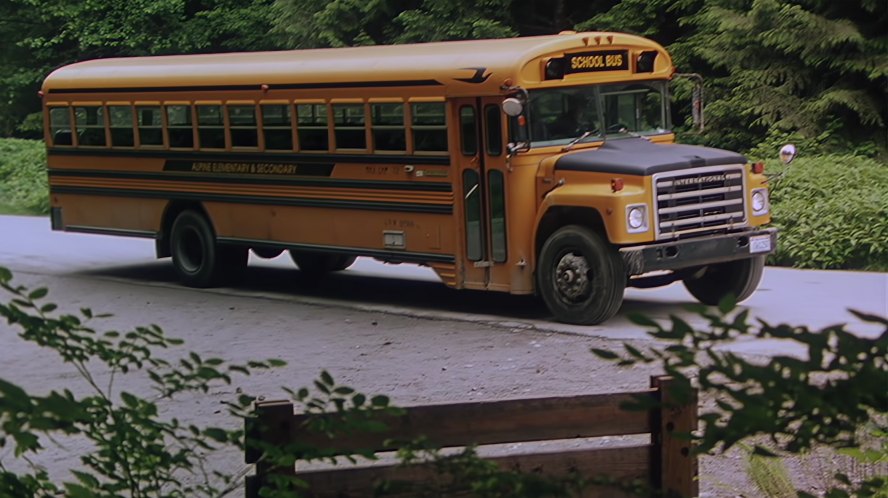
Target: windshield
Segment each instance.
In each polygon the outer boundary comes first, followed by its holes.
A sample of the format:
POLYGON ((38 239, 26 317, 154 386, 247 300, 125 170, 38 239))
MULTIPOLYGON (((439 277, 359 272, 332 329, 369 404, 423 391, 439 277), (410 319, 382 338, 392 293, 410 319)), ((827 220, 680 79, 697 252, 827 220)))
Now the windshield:
POLYGON ((586 135, 580 142, 600 140, 606 135, 649 135, 667 132, 665 86, 664 82, 642 82, 627 84, 618 84, 538 90, 529 92, 530 139, 532 147, 556 145, 566 145, 586 135))

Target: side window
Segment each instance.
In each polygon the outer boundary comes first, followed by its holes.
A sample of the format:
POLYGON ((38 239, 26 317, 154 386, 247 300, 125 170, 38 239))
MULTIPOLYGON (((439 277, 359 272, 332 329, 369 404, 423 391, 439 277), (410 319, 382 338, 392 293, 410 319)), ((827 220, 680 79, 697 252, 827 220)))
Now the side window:
POLYGON ((484 110, 485 114, 485 138, 487 154, 491 156, 498 156, 502 154, 503 145, 501 111, 499 106, 495 105, 487 105, 484 110))
POLYGON ((298 104, 297 109, 298 139, 301 150, 325 151, 329 150, 327 120, 327 110, 325 104, 298 104))
POLYGON ((464 202, 467 256, 470 261, 480 261, 483 257, 484 250, 483 243, 484 242, 483 235, 481 193, 478 174, 475 170, 467 169, 463 171, 463 192, 464 202))
POLYGON ((412 114, 412 127, 414 143, 414 150, 418 152, 444 152, 448 151, 447 140, 447 134, 444 103, 414 103, 411 108, 412 114))
POLYGON ((291 107, 288 105, 261 105, 262 114, 263 132, 266 150, 293 150, 293 142, 291 116, 291 107))
POLYGON ((191 107, 186 105, 172 105, 166 107, 169 144, 171 148, 193 148, 193 128, 191 112, 191 107))
POLYGON ((140 106, 136 107, 138 123, 138 128, 140 143, 143 146, 163 146, 162 121, 161 110, 159 106, 140 106))
POLYGON ((82 146, 105 146, 104 109, 100 106, 81 106, 75 108, 75 124, 78 136, 78 144, 82 146))
POLYGON ((232 147, 258 147, 258 139, 257 124, 255 112, 255 106, 238 105, 228 106, 229 119, 232 147))
POLYGON ((133 110, 131 106, 109 106, 108 108, 111 142, 111 146, 122 147, 132 147, 134 143, 133 110))
POLYGON ((488 182, 490 205, 491 243, 492 255, 494 262, 499 263, 505 262, 507 258, 506 216, 505 199, 505 189, 503 172, 499 170, 491 170, 488 175, 488 182))
POLYGON ((203 149, 225 149, 225 131, 221 105, 197 105, 197 114, 200 148, 203 149))
POLYGON ((50 122, 51 138, 53 146, 71 146, 73 143, 69 109, 68 107, 53 107, 49 109, 50 122))
POLYGON ((364 106, 361 104, 333 104, 335 147, 338 149, 367 149, 366 140, 364 106))
POLYGON ((384 104, 371 104, 373 144, 375 150, 392 151, 406 151, 406 139, 404 121, 404 108, 403 104, 395 103, 386 103, 384 104))
POLYGON ((469 106, 465 106, 460 109, 460 121, 461 153, 467 156, 472 156, 476 155, 478 151, 477 146, 477 139, 478 135, 476 114, 474 108, 469 106))

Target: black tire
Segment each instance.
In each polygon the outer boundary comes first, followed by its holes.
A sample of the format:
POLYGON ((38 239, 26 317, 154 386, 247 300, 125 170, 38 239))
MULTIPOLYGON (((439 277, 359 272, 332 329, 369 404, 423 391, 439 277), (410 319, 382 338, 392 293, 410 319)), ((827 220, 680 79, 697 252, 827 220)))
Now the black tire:
POLYGON ((275 258, 279 256, 284 252, 284 248, 262 247, 254 247, 250 250, 258 257, 264 259, 271 259, 275 258))
POLYGON ((718 305, 721 300, 729 294, 734 294, 738 303, 749 298, 759 285, 763 272, 765 260, 765 256, 757 256, 752 258, 711 265, 702 268, 689 277, 682 280, 686 288, 700 303, 711 305, 718 305))
POLYGON ((616 314, 622 303, 626 282, 626 276, 623 261, 616 249, 595 232, 577 225, 569 225, 558 230, 549 237, 542 247, 538 263, 537 281, 540 294, 557 321, 573 324, 590 325, 602 323, 616 314))
POLYGON ((181 280, 186 286, 203 288, 217 285, 223 282, 237 279, 243 276, 247 262, 247 248, 236 246, 221 246, 217 244, 212 227, 203 215, 195 211, 187 210, 179 214, 173 224, 170 234, 170 251, 175 269, 181 280))
POLYGON ((294 250, 289 251, 291 258, 305 276, 311 279, 317 279, 322 277, 328 273, 345 270, 355 262, 356 258, 355 256, 340 254, 334 254, 314 251, 294 250))

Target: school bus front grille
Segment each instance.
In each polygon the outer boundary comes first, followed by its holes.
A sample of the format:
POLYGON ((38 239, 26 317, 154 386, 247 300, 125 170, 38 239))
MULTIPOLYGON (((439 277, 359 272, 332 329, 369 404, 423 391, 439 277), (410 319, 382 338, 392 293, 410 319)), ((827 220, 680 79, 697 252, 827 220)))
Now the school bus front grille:
POLYGON ((743 166, 735 166, 699 168, 658 174, 654 176, 657 238, 673 238, 694 233, 742 226, 746 225, 745 195, 743 166))

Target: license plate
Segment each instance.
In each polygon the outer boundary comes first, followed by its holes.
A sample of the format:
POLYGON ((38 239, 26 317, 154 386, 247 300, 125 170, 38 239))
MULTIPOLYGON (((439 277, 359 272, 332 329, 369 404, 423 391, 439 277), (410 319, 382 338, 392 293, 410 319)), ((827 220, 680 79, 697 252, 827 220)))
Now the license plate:
POLYGON ((760 235, 756 236, 750 237, 750 253, 757 253, 768 252, 772 250, 771 243, 771 239, 770 235, 760 235))

